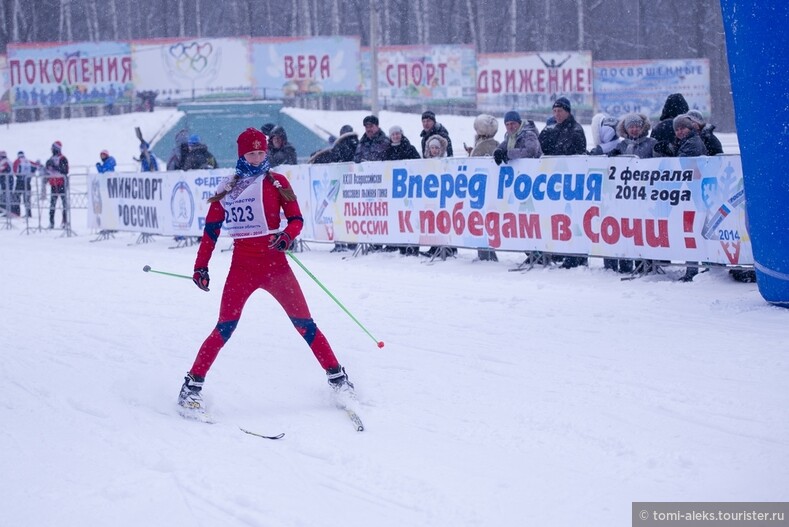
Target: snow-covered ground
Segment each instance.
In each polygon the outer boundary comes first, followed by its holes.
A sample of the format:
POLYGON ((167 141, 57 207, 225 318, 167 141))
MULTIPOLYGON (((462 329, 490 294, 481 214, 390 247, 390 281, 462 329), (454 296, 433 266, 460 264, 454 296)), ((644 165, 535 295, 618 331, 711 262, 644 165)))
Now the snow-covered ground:
MULTIPOLYGON (((3 259, 2 350, 0 413, 0 525, 81 527, 86 525, 303 526, 630 526, 632 501, 783 501, 789 484, 789 392, 789 311, 765 304, 754 285, 734 282, 722 269, 701 274, 691 283, 674 282, 679 270, 625 283, 594 260, 590 268, 509 272, 523 255, 500 253, 498 263, 474 261, 474 252, 461 250, 458 258, 432 264, 388 252, 352 258, 315 243, 297 257, 387 346, 380 350, 301 269, 295 268, 316 318, 356 385, 367 430, 357 433, 345 415, 332 407, 324 374, 277 304, 262 291, 251 298, 237 330, 210 372, 204 394, 218 424, 207 425, 178 418, 175 401, 182 379, 214 321, 231 254, 217 250, 211 262, 212 292, 202 293, 189 280, 142 272, 144 264, 169 273, 191 274, 195 247, 171 250, 168 237, 138 246, 132 233, 96 243, 84 224, 84 211, 75 212, 73 238, 56 231, 24 233, 22 219, 0 232, 3 259), (286 432, 279 442, 243 435, 238 426, 262 433, 286 432)), ((173 115, 153 114, 12 126, 0 130, 0 148, 45 151, 59 137, 73 162, 93 165, 98 142, 125 157, 137 154, 132 126, 162 127, 173 115)), ((334 116, 318 114, 314 122, 344 124, 334 116)))

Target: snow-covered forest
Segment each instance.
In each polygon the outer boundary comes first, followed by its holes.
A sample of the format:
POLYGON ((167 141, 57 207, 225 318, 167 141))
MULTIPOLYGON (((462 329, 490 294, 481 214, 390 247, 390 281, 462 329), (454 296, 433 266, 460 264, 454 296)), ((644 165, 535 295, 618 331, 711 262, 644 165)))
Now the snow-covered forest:
POLYGON ((720 3, 716 0, 689 2, 678 0, 569 0, 562 2, 551 0, 349 0, 227 0, 220 2, 189 0, 11 0, 0 3, 0 53, 11 42, 90 41, 147 39, 160 37, 283 36, 358 35, 364 47, 370 44, 371 23, 375 19, 377 45, 448 44, 474 44, 479 53, 590 50, 595 60, 706 58, 710 60, 711 94, 717 126, 721 131, 734 131, 734 120, 720 3))

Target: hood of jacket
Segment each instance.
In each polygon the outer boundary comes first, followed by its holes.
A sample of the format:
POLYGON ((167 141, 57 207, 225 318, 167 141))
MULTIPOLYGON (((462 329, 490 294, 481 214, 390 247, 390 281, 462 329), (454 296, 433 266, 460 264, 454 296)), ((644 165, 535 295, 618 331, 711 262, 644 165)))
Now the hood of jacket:
POLYGON ((637 137, 632 139, 638 139, 648 134, 651 129, 651 124, 648 116, 642 113, 630 113, 623 115, 616 126, 616 133, 622 138, 629 139, 628 133, 625 129, 624 124, 628 117, 633 116, 638 116, 642 120, 643 124, 641 131, 637 137))
POLYGON ((425 158, 436 157, 447 157, 447 149, 448 143, 446 139, 440 135, 436 134, 431 136, 426 140, 425 147, 425 158), (437 156, 431 156, 429 148, 432 141, 438 141, 440 145, 440 154, 437 156))
POLYGON ((659 120, 672 119, 677 116, 689 112, 689 107, 683 95, 679 93, 671 94, 667 97, 659 120))

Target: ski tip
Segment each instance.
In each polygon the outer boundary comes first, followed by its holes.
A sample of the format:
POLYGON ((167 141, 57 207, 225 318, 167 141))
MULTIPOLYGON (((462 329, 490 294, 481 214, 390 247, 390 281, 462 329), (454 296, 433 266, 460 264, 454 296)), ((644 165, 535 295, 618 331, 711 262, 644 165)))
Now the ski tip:
POLYGON ((284 437, 286 433, 280 433, 276 435, 267 435, 261 434, 239 427, 240 430, 246 434, 261 438, 273 440, 278 440, 284 437))

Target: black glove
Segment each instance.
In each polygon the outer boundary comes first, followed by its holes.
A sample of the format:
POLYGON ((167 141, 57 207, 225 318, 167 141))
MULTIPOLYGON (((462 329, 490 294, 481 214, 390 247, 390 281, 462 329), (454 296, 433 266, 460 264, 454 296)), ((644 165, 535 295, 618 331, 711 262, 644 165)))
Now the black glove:
POLYGON ((194 269, 193 281, 201 290, 205 291, 209 291, 209 288, 208 288, 210 280, 208 268, 204 267, 194 269))
POLYGON ((608 157, 615 157, 620 155, 622 153, 617 149, 616 148, 614 149, 608 153, 608 157))
POLYGON ((273 237, 269 245, 269 248, 274 249, 278 251, 284 252, 290 249, 292 244, 292 240, 290 236, 285 232, 281 232, 273 237))
POLYGON ((509 160, 507 155, 505 151, 498 149, 496 150, 495 150, 493 155, 495 163, 499 166, 502 162, 506 164, 509 160))

